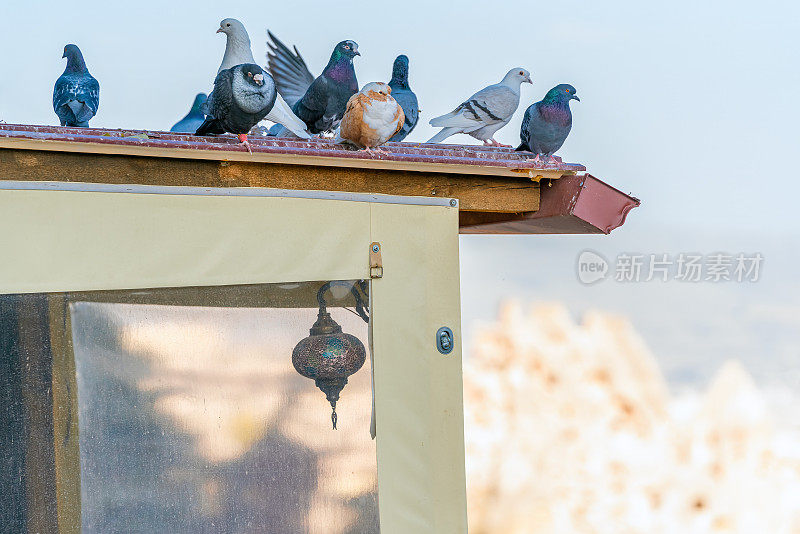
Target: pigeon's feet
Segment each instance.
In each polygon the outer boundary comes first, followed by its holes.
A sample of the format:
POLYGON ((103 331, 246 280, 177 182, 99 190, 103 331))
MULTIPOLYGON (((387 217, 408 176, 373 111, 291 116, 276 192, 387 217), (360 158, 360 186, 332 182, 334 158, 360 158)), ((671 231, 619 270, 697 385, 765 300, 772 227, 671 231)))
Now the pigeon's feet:
POLYGON ((532 162, 535 163, 541 163, 541 161, 540 154, 537 153, 533 159, 532 162))
POLYGON ((496 147, 511 148, 511 145, 502 144, 493 138, 488 139, 490 140, 485 140, 484 143, 485 145, 490 146, 496 147))
POLYGON ((380 148, 376 147, 371 147, 373 148, 367 146, 362 150, 371 156, 369 157, 382 156, 386 156, 390 155, 390 153, 380 148))
POLYGON ((559 162, 553 155, 549 155, 551 156, 548 156, 547 161, 548 164, 558 164, 559 162))
POLYGON ((251 146, 247 138, 247 134, 237 134, 237 136, 241 144, 245 146, 250 154, 252 154, 251 146))

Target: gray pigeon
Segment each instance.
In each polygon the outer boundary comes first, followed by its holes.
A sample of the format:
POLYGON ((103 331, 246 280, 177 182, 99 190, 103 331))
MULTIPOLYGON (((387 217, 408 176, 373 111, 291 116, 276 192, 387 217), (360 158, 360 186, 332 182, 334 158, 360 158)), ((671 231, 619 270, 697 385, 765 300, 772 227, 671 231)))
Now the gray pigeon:
POLYGON ((243 145, 252 153, 247 134, 255 125, 266 117, 276 102, 277 92, 274 82, 269 74, 256 64, 242 64, 219 72, 214 83, 214 97, 209 115, 197 130, 195 135, 214 135, 228 132, 236 134, 243 145))
POLYGON ((182 133, 194 133, 201 125, 205 121, 205 116, 201 110, 207 99, 207 95, 204 93, 200 93, 196 95, 193 105, 187 115, 173 126, 170 130, 171 132, 182 133))
POLYGON ((442 127, 442 130, 429 140, 428 143, 438 143, 457 133, 466 133, 490 146, 507 146, 496 141, 493 137, 496 131, 508 124, 519 105, 521 83, 532 83, 529 72, 523 68, 516 68, 510 70, 500 83, 489 86, 474 94, 450 113, 430 120, 430 125, 437 127, 442 127))
MULTIPOLYGON (((243 24, 236 19, 229 18, 221 21, 216 33, 222 33, 226 35, 226 46, 223 59, 217 73, 241 64, 256 64, 252 54, 250 38, 243 24)), ((296 136, 306 139, 311 137, 305 130, 305 124, 294 115, 289 104, 278 94, 275 103, 266 119, 284 126, 296 136)), ((203 110, 208 115, 213 105, 214 93, 212 91, 203 110)))
POLYGON ((409 61, 408 57, 404 55, 399 55, 394 62, 391 81, 389 83, 391 90, 391 95, 401 106, 405 116, 405 121, 400 131, 388 140, 391 142, 398 142, 403 141, 406 137, 415 127, 419 118, 419 106, 417 98, 415 94, 410 88, 408 79, 409 61))
POLYGON ((539 161, 541 155, 547 157, 549 162, 554 161, 553 154, 562 147, 571 129, 572 123, 572 116, 569 104, 572 99, 579 101, 574 87, 568 84, 560 84, 548 91, 543 100, 535 103, 528 107, 525 113, 520 131, 521 143, 517 151, 527 150, 536 154, 535 161, 539 161))
POLYGON ((75 44, 69 44, 64 47, 63 57, 68 59, 64 73, 56 81, 53 93, 53 107, 60 121, 61 126, 67 126, 88 127, 88 121, 94 117, 99 107, 99 83, 88 71, 80 50, 75 44))
MULTIPOLYGON (((337 128, 345 112, 348 100, 359 90, 352 59, 359 55, 358 46, 354 41, 348 40, 338 43, 334 49, 327 65, 320 76, 314 78, 296 48, 293 53, 268 30, 269 39, 268 67, 275 80, 279 91, 291 106, 293 111, 306 125, 312 134, 331 132, 337 128)), ((281 135, 280 131, 270 131, 274 135, 281 135)))

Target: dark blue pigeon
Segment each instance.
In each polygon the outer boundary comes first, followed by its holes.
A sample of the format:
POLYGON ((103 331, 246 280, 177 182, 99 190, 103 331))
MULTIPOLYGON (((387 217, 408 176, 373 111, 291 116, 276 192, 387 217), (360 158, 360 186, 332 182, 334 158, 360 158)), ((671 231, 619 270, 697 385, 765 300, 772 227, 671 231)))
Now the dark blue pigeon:
POLYGON ((560 84, 548 91, 543 100, 535 103, 528 107, 524 115, 520 135, 522 144, 515 150, 520 151, 526 150, 535 153, 535 161, 539 161, 540 156, 545 156, 549 162, 555 161, 552 156, 564 143, 571 129, 572 123, 572 116, 569 104, 572 99, 579 101, 574 87, 568 84, 560 84))
POLYGON ((53 106, 62 126, 88 127, 88 121, 95 116, 99 105, 99 83, 88 71, 80 50, 75 44, 69 44, 64 47, 63 57, 68 59, 64 73, 56 81, 53 93, 53 106))
POLYGON ((292 108, 293 113, 304 122, 312 134, 331 132, 337 128, 344 114, 348 100, 359 90, 352 59, 359 54, 357 43, 348 39, 337 44, 323 73, 315 79, 308 69, 303 59, 295 47, 294 53, 269 31, 269 39, 268 66, 280 94, 292 108))
POLYGON ((405 121, 401 129, 388 141, 392 142, 399 142, 404 140, 407 135, 411 133, 417 124, 419 117, 419 106, 417 98, 415 94, 410 88, 408 78, 409 60, 407 56, 403 55, 399 55, 394 62, 391 81, 389 83, 391 90, 391 96, 400 104, 405 116, 405 121))
POLYGON ((201 109, 206 101, 208 96, 204 93, 200 93, 196 95, 193 105, 186 116, 170 128, 170 132, 185 133, 195 133, 205 120, 205 116, 201 109))

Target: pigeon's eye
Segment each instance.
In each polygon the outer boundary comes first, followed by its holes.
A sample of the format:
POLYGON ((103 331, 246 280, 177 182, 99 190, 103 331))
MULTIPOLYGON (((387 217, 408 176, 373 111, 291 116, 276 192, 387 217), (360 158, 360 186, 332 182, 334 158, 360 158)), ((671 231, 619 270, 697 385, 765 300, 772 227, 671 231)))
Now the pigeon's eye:
POLYGON ((350 46, 348 45, 344 45, 344 47, 346 50, 350 50, 350 46))
POLYGON ((230 23, 226 23, 226 27, 230 27, 232 25, 230 23))
POLYGON ((523 75, 525 74, 521 71, 520 70, 519 75, 523 76, 521 75, 523 75))

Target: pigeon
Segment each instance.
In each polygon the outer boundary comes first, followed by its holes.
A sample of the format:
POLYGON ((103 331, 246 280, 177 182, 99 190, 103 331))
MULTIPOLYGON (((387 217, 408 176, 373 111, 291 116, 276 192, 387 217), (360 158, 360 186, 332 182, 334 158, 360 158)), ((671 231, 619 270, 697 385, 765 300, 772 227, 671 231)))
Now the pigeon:
POLYGON ((201 110, 207 99, 207 95, 204 93, 199 93, 196 96, 193 104, 188 114, 169 129, 171 132, 184 133, 194 133, 204 121, 205 117, 201 110))
POLYGON ((75 44, 69 44, 64 47, 63 58, 67 58, 67 64, 64 72, 56 81, 53 93, 53 107, 60 121, 61 126, 67 126, 88 127, 88 121, 94 117, 97 112, 99 104, 99 83, 88 71, 80 50, 75 44))
POLYGON ((428 143, 438 143, 457 133, 466 133, 490 146, 511 146, 499 143, 493 137, 496 132, 510 121, 519 104, 521 83, 532 83, 529 72, 523 68, 514 68, 509 71, 500 83, 489 86, 476 93, 450 113, 430 120, 430 124, 436 127, 442 127, 442 130, 429 140, 428 143))
MULTIPOLYGON (((226 37, 226 48, 218 73, 241 64, 255 64, 251 49, 250 38, 243 24, 236 19, 228 18, 221 21, 216 33, 224 33, 226 37)), ((306 131, 306 125, 295 116, 290 107, 281 96, 277 95, 276 102, 265 119, 282 125, 296 136, 306 139, 311 137, 306 131)), ((209 114, 213 106, 214 93, 212 91, 204 108, 204 113, 209 114)))
POLYGON ((572 127, 572 116, 569 104, 572 99, 580 101, 573 86, 568 84, 560 84, 547 92, 543 100, 535 103, 528 107, 524 115, 520 133, 521 143, 516 150, 520 151, 527 150, 536 154, 534 161, 539 161, 541 155, 547 157, 549 162, 554 162, 553 154, 562 146, 572 127))
POLYGON ((345 113, 341 121, 336 141, 340 143, 349 143, 365 150, 371 155, 374 147, 378 153, 387 154, 382 149, 376 148, 386 142, 402 129, 405 122, 405 118, 403 110, 399 103, 391 96, 392 90, 388 84, 381 82, 372 82, 365 85, 363 89, 348 100, 345 113))
POLYGON ((227 132, 236 134, 243 145, 252 153, 251 147, 247 139, 247 132, 269 114, 276 102, 277 92, 273 79, 257 64, 245 63, 220 71, 214 82, 214 97, 209 115, 196 131, 195 135, 214 135, 227 132))
POLYGON ((399 55, 395 60, 392 73, 392 77, 388 85, 392 90, 391 95, 401 106, 405 117, 405 121, 403 127, 388 141, 395 142, 399 142, 404 140, 406 136, 412 132, 418 122, 420 109, 417 98, 415 94, 410 88, 408 78, 409 58, 404 55, 399 55))
POLYGON ((336 45, 328 63, 321 75, 314 79, 296 48, 293 53, 268 30, 269 38, 268 67, 275 80, 279 91, 290 105, 297 116, 306 123, 309 132, 316 134, 332 132, 337 128, 344 114, 348 100, 359 91, 352 59, 360 54, 357 43, 351 40, 342 41, 336 45))

